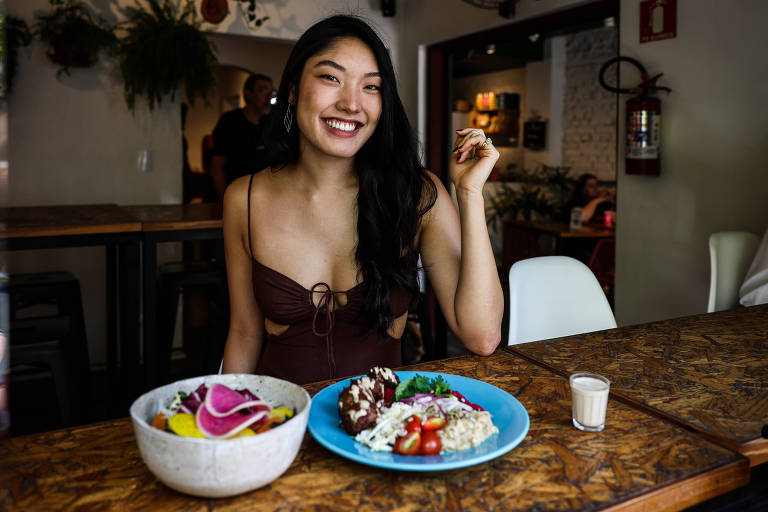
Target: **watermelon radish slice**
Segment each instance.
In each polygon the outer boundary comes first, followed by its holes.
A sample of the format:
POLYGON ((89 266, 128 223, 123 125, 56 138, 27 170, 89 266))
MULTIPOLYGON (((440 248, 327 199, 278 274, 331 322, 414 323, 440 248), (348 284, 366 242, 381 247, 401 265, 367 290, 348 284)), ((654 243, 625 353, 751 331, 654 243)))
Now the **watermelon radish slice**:
POLYGON ((249 399, 239 392, 231 389, 223 384, 214 383, 210 388, 205 396, 204 402, 204 406, 211 415, 215 417, 226 417, 238 411, 242 411, 242 413, 248 413, 264 411, 268 413, 271 411, 271 406, 265 401, 249 393, 253 399, 249 399))
POLYGON ((212 415, 205 402, 198 410, 195 416, 198 429, 209 439, 221 439, 230 437, 268 416, 269 412, 266 408, 245 414, 237 411, 225 416, 218 416, 212 415))
POLYGON ((207 392, 207 388, 205 384, 201 384, 195 391, 188 395, 188 396, 182 403, 179 408, 179 411, 183 413, 194 414, 197 412, 198 408, 202 403, 207 392))

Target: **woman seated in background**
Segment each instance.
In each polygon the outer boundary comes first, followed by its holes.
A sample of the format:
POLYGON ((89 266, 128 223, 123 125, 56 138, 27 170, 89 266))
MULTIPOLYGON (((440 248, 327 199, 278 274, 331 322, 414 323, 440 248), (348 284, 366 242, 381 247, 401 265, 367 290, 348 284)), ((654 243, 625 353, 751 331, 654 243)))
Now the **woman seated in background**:
POLYGON ((582 213, 581 218, 583 222, 603 222, 604 212, 613 209, 613 203, 615 195, 612 191, 604 190, 599 189, 597 179, 595 175, 588 173, 584 173, 577 180, 573 195, 567 209, 568 216, 572 208, 582 208, 582 213))
POLYGON ((499 155, 482 130, 459 129, 449 174, 458 196, 458 213, 439 178, 421 167, 417 142, 397 92, 393 67, 385 45, 368 25, 355 17, 335 16, 313 25, 297 42, 286 64, 277 98, 277 112, 264 133, 271 170, 238 179, 227 189, 224 202, 224 233, 232 320, 223 360, 223 371, 266 374, 301 383, 363 373, 374 365, 394 367, 402 365, 400 340, 406 325, 409 303, 419 292, 416 272, 419 255, 449 327, 473 353, 490 355, 500 342, 503 296, 486 227, 482 188, 499 155))

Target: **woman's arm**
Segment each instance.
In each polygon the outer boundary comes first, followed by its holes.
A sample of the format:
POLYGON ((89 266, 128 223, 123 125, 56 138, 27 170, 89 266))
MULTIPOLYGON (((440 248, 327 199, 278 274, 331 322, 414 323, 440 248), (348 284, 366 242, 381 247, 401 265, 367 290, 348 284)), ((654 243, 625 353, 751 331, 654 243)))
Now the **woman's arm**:
POLYGON ((596 209, 599 204, 610 201, 610 197, 606 195, 600 195, 602 196, 593 199, 588 202, 582 209, 582 222, 587 222, 591 220, 594 215, 596 209))
POLYGON ((252 284, 252 262, 248 245, 247 212, 248 176, 235 181, 228 187, 224 198, 223 229, 230 302, 230 325, 224 353, 222 373, 253 373, 256 368, 263 341, 263 316, 254 298, 252 284))
POLYGON ((437 178, 430 174, 438 189, 437 202, 423 220, 420 247, 423 263, 448 325, 470 351, 486 356, 494 351, 500 342, 504 300, 485 220, 485 209, 482 188, 498 157, 498 152, 492 145, 482 146, 485 137, 480 130, 458 130, 457 144, 462 141, 461 147, 452 154, 451 179, 456 189, 458 214, 448 193, 437 178), (475 159, 469 159, 471 149, 475 149, 475 159))

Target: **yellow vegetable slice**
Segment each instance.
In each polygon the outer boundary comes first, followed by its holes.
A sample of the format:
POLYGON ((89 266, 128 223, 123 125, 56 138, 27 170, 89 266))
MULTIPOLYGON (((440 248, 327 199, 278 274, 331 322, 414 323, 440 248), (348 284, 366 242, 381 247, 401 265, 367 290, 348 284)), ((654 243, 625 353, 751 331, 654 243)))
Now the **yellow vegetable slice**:
POLYGON ((272 410, 269 414, 269 419, 278 418, 282 421, 289 418, 293 417, 293 411, 285 407, 280 407, 272 410))
MULTIPOLYGON (((184 413, 179 413, 170 417, 167 422, 169 428, 178 435, 188 437, 205 438, 205 436, 201 433, 196 424, 195 415, 184 413)), ((251 428, 247 428, 226 439, 231 439, 239 437, 250 436, 256 435, 255 433, 251 428)))
POLYGON ((251 429, 247 427, 246 428, 234 435, 226 439, 232 439, 240 437, 252 436, 256 433, 251 429))
POLYGON ((178 413, 167 419, 168 427, 175 433, 180 436, 189 437, 204 438, 205 436, 201 433, 197 427, 194 415, 185 413, 178 413))

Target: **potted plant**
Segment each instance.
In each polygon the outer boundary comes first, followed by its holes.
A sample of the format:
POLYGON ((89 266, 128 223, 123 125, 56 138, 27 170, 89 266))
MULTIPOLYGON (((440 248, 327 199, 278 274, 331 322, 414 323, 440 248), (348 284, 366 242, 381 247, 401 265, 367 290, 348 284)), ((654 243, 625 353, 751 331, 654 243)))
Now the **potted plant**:
POLYGON ((161 103, 163 98, 168 95, 173 99, 178 89, 183 86, 189 103, 194 103, 195 98, 199 96, 205 99, 208 91, 215 84, 214 67, 217 63, 213 45, 199 28, 193 0, 146 0, 143 4, 137 0, 138 7, 125 8, 126 20, 117 27, 125 34, 120 40, 117 51, 120 69, 124 81, 126 102, 129 108, 134 111, 137 97, 145 97, 151 110, 161 103))
POLYGON ((543 165, 534 170, 517 169, 513 163, 502 175, 505 181, 498 183, 496 193, 488 197, 489 205, 486 209, 486 219, 489 226, 500 220, 515 219, 520 215, 525 220, 549 220, 553 218, 562 218, 570 195, 572 191, 574 180, 567 176, 571 168, 558 166, 554 167, 543 165))
POLYGON ((74 67, 90 67, 96 63, 101 52, 112 48, 116 41, 116 37, 104 19, 94 14, 84 2, 77 0, 49 0, 52 10, 48 13, 36 13, 37 21, 34 26, 34 33, 48 48, 47 54, 52 61, 60 66, 57 75, 65 74, 69 75, 69 68, 74 67))

